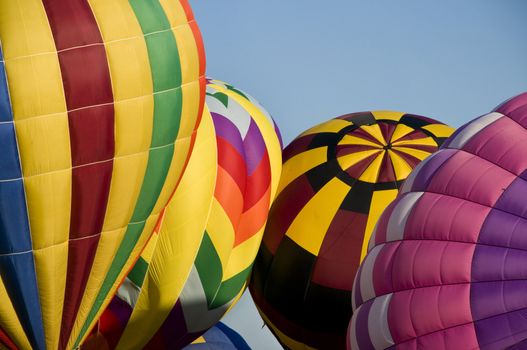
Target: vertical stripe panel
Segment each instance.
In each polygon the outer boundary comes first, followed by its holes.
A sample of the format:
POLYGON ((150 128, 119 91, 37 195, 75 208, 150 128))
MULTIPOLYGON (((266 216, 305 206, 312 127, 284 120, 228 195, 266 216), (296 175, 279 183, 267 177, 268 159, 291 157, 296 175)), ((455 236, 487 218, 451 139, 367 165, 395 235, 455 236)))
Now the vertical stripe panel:
MULTIPOLYGON (((181 88, 182 79, 178 47, 169 22, 161 6, 158 1, 146 1, 130 0, 129 2, 140 24, 146 44, 151 68, 154 96, 154 121, 149 156, 144 178, 130 223, 100 290, 86 321, 82 327, 80 337, 84 336, 97 314, 102 311, 101 307, 119 276, 123 274, 123 269, 128 269, 130 253, 137 249, 137 243, 144 238, 142 232, 149 233, 150 229, 144 227, 147 220, 151 221, 155 204, 160 199, 167 175, 172 174, 169 178, 172 182, 170 187, 167 186, 166 197, 162 206, 166 205, 168 198, 172 193, 184 165, 184 160, 178 168, 171 167, 175 152, 175 143, 179 130, 183 100, 181 88)), ((186 150, 191 146, 188 140, 186 150)), ((80 339, 76 339, 75 346, 79 343, 80 339)))
MULTIPOLYGON (((40 0, 28 0, 26 1, 8 1, 0 3, 0 34, 5 45, 6 68, 9 79, 9 88, 13 110, 27 202, 31 231, 31 235, 39 298, 46 344, 47 348, 56 348, 61 320, 67 262, 67 241, 69 232, 71 189, 71 162, 68 123, 60 67, 53 38, 45 11, 40 0)), ((39 308, 33 308, 33 313, 39 308)))
POLYGON ((153 86, 147 49, 142 30, 128 1, 91 0, 89 3, 99 27, 105 46, 112 84, 115 114, 115 155, 112 173, 112 179, 102 232, 87 285, 69 341, 75 341, 85 322, 121 242, 127 226, 131 219, 143 180, 148 160, 148 153, 152 136, 153 118, 153 86))
POLYGON ((72 166, 72 186, 70 234, 66 288, 60 338, 60 348, 66 347, 90 273, 105 215, 112 173, 114 150, 114 113, 112 88, 105 50, 97 24, 87 1, 79 1, 75 2, 43 0, 58 52, 68 112, 72 166))

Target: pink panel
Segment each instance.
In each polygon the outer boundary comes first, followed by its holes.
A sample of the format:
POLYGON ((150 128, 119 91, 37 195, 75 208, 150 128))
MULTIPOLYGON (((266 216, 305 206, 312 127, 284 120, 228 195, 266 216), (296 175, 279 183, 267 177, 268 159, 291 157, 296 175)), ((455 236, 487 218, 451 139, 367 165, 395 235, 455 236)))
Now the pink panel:
POLYGON ((458 284, 456 285, 436 286, 427 288, 423 288, 395 293, 391 301, 388 313, 388 321, 393 339, 397 343, 401 343, 414 338, 458 325, 462 325, 471 322, 470 297, 470 284, 458 284))
POLYGON ((372 275, 373 275, 373 283, 376 296, 377 295, 383 295, 388 294, 394 291, 393 284, 393 275, 392 271, 393 267, 393 259, 394 255, 397 251, 402 241, 398 241, 394 242, 390 242, 385 244, 382 249, 379 253, 375 262, 372 275))
POLYGON ((455 349, 475 349, 479 348, 473 324, 471 323, 436 332, 414 339, 408 341, 404 343, 400 344, 396 347, 397 350, 416 349, 444 350, 455 349))
POLYGON ((462 149, 475 154, 510 171, 519 176, 527 167, 527 157, 524 157, 525 151, 525 145, 527 142, 527 131, 521 125, 509 118, 501 118, 494 123, 492 127, 486 128, 481 131, 472 138, 462 149))
POLYGON ((419 205, 415 206, 407 221, 404 235, 405 239, 430 239, 460 241, 471 242, 477 242, 479 233, 484 221, 490 210, 490 208, 456 198, 432 193, 426 193, 420 198, 419 205))
POLYGON ((431 192, 441 193, 460 198, 464 198, 474 202, 489 206, 493 206, 503 191, 515 179, 514 175, 501 168, 489 162, 471 154, 461 151, 452 156, 435 175, 428 189, 431 192))

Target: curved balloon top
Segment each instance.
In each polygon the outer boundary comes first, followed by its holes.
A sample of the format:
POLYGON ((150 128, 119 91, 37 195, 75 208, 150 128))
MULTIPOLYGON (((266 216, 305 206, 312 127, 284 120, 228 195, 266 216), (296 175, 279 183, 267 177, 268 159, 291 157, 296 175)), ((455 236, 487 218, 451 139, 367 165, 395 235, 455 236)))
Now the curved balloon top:
POLYGON ((185 347, 184 350, 249 350, 251 349, 245 340, 235 331, 223 323, 220 322, 206 332, 203 336, 199 338, 191 344, 185 347))
POLYGON ((389 111, 377 111, 349 114, 323 123, 301 134, 284 151, 284 164, 277 197, 271 209, 268 222, 251 281, 251 293, 264 319, 285 347, 297 349, 314 348, 344 348, 346 330, 351 314, 350 300, 353 279, 360 262, 366 253, 367 243, 375 223, 382 211, 396 196, 399 188, 414 166, 434 151, 452 133, 453 129, 435 120, 415 115, 389 111))
MULTIPOLYGON (((276 126, 270 117, 254 99, 225 83, 209 80, 207 87, 206 107, 193 152, 181 183, 169 204, 162 223, 134 268, 130 273, 101 319, 97 337, 111 349, 145 348, 149 349, 182 348, 216 324, 243 292, 260 244, 271 201, 277 188, 281 165, 281 148, 276 126), (189 219, 189 214, 203 211, 203 216, 189 219), (196 190, 211 186, 211 192, 196 193, 196 190), (183 207, 188 215, 180 215, 183 207), (202 223, 191 228, 190 223, 202 223), (209 159, 210 154, 217 158, 209 159)), ((91 339, 90 347, 98 341, 91 339)))
POLYGON ((204 103, 205 63, 201 37, 186 0, 124 1, 9 0, 0 3, 0 171, 0 341, 9 347, 41 349, 73 348, 77 346, 109 302, 119 283, 137 258, 181 176, 192 147, 193 138, 204 103))
POLYGON ((474 120, 458 129, 444 144, 442 148, 417 166, 405 183, 399 196, 383 213, 372 237, 369 251, 356 276, 352 299, 355 311, 349 329, 349 349, 419 348, 450 349, 490 349, 523 348, 527 345, 527 327, 525 291, 527 287, 525 268, 527 243, 525 233, 527 229, 527 157, 524 152, 527 141, 527 93, 509 100, 490 113, 474 120))

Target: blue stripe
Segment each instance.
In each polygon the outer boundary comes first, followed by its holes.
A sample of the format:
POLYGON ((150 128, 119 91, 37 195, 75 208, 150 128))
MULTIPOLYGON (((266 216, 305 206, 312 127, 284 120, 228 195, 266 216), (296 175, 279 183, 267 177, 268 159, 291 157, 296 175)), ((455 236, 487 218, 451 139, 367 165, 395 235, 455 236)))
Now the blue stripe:
POLYGON ((230 340, 236 349, 241 350, 251 350, 251 349, 244 339, 236 332, 232 329, 221 322, 218 322, 215 327, 216 327, 222 331, 230 340))
POLYGON ((0 45, 0 275, 23 328, 26 333, 31 344, 34 349, 45 349, 45 341, 34 260, 32 249, 29 221, 26 202, 15 129, 10 101, 2 50, 0 45))

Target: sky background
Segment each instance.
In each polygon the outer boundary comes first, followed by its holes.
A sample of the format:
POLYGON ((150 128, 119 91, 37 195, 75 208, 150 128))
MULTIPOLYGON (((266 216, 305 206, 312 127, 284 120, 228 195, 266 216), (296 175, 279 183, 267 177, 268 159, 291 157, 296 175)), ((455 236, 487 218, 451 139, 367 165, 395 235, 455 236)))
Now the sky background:
MULTIPOLYGON (((208 76, 228 82, 254 96, 272 114, 281 130, 286 145, 303 131, 319 123, 343 114, 370 110, 389 109, 427 116, 457 127, 480 115, 488 112, 501 102, 527 90, 527 0, 398 0, 361 1, 357 0, 190 0, 205 42, 208 76)), ((254 349, 271 350, 281 348, 259 318, 249 296, 245 295, 224 321, 241 333, 254 349)))

